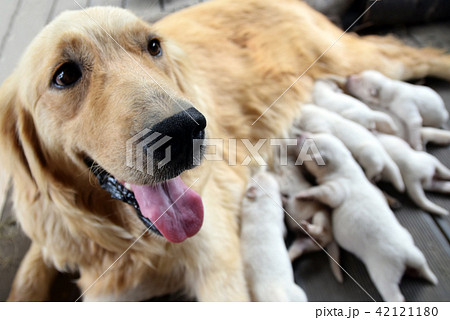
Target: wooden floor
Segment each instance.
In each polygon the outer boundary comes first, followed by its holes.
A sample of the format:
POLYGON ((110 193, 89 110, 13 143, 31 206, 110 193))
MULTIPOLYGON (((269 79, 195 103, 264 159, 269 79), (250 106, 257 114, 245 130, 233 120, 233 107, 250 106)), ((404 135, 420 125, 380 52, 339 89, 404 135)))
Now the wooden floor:
MULTIPOLYGON (((154 21, 169 13, 202 1, 188 0, 75 0, 7 0, 0 3, 0 83, 10 74, 26 46, 39 31, 46 24, 62 11, 97 5, 113 5, 127 8, 149 21, 154 21)), ((396 212, 398 219, 412 234, 418 247, 422 250, 427 258, 431 268, 436 274, 440 282, 438 286, 433 286, 423 281, 407 277, 402 281, 401 288, 408 301, 450 301, 450 218, 440 218, 429 215, 416 207, 405 197, 392 192, 401 199, 404 206, 396 212)), ((332 277, 325 254, 321 252, 305 256, 294 263, 296 280, 306 291, 311 301, 371 301, 370 294, 377 302, 381 299, 372 284, 363 265, 353 255, 343 252, 342 265, 355 280, 367 291, 368 295, 349 277, 345 276, 344 284, 338 284, 332 277)), ((4 301, 8 294, 14 274, 28 246, 29 242, 17 226, 8 196, 9 189, 8 178, 0 169, 0 301, 4 301)), ((387 30, 393 32, 410 44, 416 46, 433 46, 445 49, 450 51, 450 22, 387 30)), ((77 293, 63 275, 53 290, 53 300, 74 301, 77 293)), ((426 79, 424 83, 437 90, 445 100, 447 107, 450 107, 450 84, 441 81, 426 79)), ((450 168, 450 147, 428 149, 450 168)), ((430 194, 429 197, 443 207, 450 209, 450 196, 430 194)), ((0 149, 0 161, 2 156, 0 149)))

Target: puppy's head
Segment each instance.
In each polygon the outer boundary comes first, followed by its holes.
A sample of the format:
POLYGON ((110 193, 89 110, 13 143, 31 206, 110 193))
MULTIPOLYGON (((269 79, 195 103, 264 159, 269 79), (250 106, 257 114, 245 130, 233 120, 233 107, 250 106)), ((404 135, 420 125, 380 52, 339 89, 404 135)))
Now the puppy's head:
MULTIPOLYGON (((180 225, 177 230, 159 230, 173 241, 180 241, 198 231, 203 212, 197 195, 189 191, 178 176, 185 170, 194 167, 194 157, 199 158, 205 133, 206 120, 183 95, 174 77, 176 67, 171 56, 171 44, 148 25, 126 10, 105 7, 63 13, 44 29, 29 46, 18 67, 6 82, 2 91, 8 98, 2 97, 2 121, 9 124, 11 138, 19 141, 18 148, 35 150, 23 153, 24 161, 31 167, 32 158, 39 158, 40 168, 29 168, 33 171, 46 170, 50 166, 57 168, 61 163, 70 164, 74 172, 87 169, 94 164, 101 184, 118 184, 108 190, 113 193, 119 189, 115 197, 130 196, 129 192, 134 192, 143 215, 153 223, 164 210, 163 203, 169 198, 171 203, 182 193, 186 193, 185 201, 178 206, 194 208, 182 222, 191 226, 180 225)), ((175 217, 179 212, 171 212, 175 217)))
POLYGON ((347 159, 352 156, 347 149, 339 139, 329 134, 310 134, 304 137, 300 137, 301 141, 302 149, 305 149, 305 145, 309 144, 308 148, 311 152, 301 152, 300 156, 307 171, 317 178, 321 177, 337 170, 340 168, 342 163, 346 163, 347 159))
POLYGON ((360 99, 369 105, 373 106, 382 107, 384 102, 388 99, 387 95, 389 94, 389 86, 385 85, 391 80, 385 76, 377 71, 373 70, 368 70, 358 74, 349 76, 346 83, 346 88, 349 93, 356 97, 360 99))

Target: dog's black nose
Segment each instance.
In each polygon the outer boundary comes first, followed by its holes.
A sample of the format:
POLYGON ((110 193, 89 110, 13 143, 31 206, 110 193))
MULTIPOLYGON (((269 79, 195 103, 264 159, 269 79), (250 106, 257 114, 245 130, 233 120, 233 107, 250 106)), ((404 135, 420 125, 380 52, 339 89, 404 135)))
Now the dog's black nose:
POLYGON ((195 139, 204 139, 205 136, 206 120, 202 113, 201 113, 196 109, 192 107, 185 111, 187 115, 191 117, 192 122, 190 123, 191 125, 191 130, 192 138, 195 139))
POLYGON ((204 139, 205 134, 204 130, 206 126, 206 119, 198 110, 191 106, 190 108, 173 115, 171 117, 167 118, 153 126, 151 130, 173 139, 173 142, 182 143, 191 143, 189 140, 200 139, 204 139))
POLYGON ((182 111, 167 118, 158 123, 151 128, 151 132, 160 134, 160 137, 145 147, 147 150, 158 145, 158 148, 152 151, 154 165, 155 164, 162 161, 164 162, 168 160, 167 166, 176 171, 189 169, 194 166, 195 159, 199 153, 196 149, 200 148, 205 137, 206 119, 198 110, 191 106, 182 111), (165 144, 158 144, 163 138, 165 139, 165 144), (170 159, 167 158, 170 153, 170 159))

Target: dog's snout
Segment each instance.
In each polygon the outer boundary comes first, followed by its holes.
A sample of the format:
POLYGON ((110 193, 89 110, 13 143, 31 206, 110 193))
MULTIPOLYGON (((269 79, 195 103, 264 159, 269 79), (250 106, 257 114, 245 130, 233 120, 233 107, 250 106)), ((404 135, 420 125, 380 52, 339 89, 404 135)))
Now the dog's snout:
MULTIPOLYGON (((205 137, 205 130, 207 122, 202 113, 190 105, 187 108, 163 120, 152 127, 150 131, 159 133, 161 140, 155 140, 145 147, 150 148, 154 145, 159 147, 153 151, 153 161, 161 161, 167 157, 166 150, 170 150, 170 166, 176 169, 184 170, 194 166, 194 160, 201 154, 202 150, 203 141, 205 137), (156 141, 162 141, 164 136, 165 142, 161 145, 156 141)), ((186 108, 186 103, 181 106, 186 108)))
POLYGON ((173 142, 176 143, 191 145, 193 140, 198 139, 204 139, 206 124, 206 119, 198 110, 193 107, 184 110, 165 119, 154 126, 153 125, 152 131, 157 132, 165 136, 170 137, 173 142))

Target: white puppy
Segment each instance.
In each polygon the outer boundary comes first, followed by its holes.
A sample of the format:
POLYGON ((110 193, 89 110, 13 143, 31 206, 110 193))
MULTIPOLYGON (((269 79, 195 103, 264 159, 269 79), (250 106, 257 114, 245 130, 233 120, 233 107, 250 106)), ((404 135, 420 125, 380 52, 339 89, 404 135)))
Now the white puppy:
POLYGON ((405 124, 408 138, 407 140, 414 149, 418 150, 422 150, 422 144, 420 138, 420 128, 423 126, 440 127, 448 120, 449 116, 448 112, 442 99, 435 91, 430 88, 423 86, 414 85, 400 81, 393 80, 374 70, 369 70, 357 75, 353 75, 348 78, 347 85, 347 89, 351 94, 360 99, 370 106, 387 109, 397 115, 405 124))
POLYGON ((381 132, 392 134, 396 133, 397 127, 390 116, 382 112, 372 110, 362 102, 348 95, 344 94, 334 81, 326 80, 319 80, 315 82, 313 93, 313 99, 315 104, 321 107, 337 113, 343 117, 358 123, 367 129, 372 130, 377 130, 381 132))
POLYGON ((334 135, 342 141, 351 152, 355 158, 363 168, 369 180, 377 180, 381 175, 381 179, 391 182, 399 191, 404 191, 404 184, 399 169, 373 134, 358 124, 344 118, 337 114, 311 104, 307 104, 302 106, 300 117, 296 124, 302 130, 314 133, 329 133, 334 135))
POLYGON ((305 161, 305 165, 308 171, 314 175, 319 185, 302 192, 297 197, 304 199, 314 199, 324 203, 334 209, 332 213, 332 223, 333 233, 338 244, 358 257, 365 263, 370 276, 382 297, 386 301, 405 301, 399 287, 400 280, 407 268, 415 269, 419 275, 433 283, 437 284, 437 279, 428 266, 425 257, 414 244, 413 239, 407 230, 401 226, 390 209, 380 190, 367 180, 362 170, 354 160, 349 152, 339 139, 327 134, 312 135, 326 165, 319 165, 314 161, 305 161))
POLYGON ((339 283, 343 281, 342 271, 339 266, 340 253, 332 234, 330 213, 328 208, 321 204, 315 201, 304 201, 295 197, 300 191, 308 189, 312 186, 304 177, 301 172, 300 167, 291 162, 289 164, 280 166, 277 171, 277 179, 280 185, 280 189, 283 199, 283 204, 287 215, 286 222, 290 230, 298 234, 305 232, 308 236, 300 236, 296 238, 289 248, 288 252, 291 261, 295 260, 305 253, 318 251, 322 248, 326 247, 330 258, 330 266, 333 274, 339 283))
POLYGON ((383 134, 377 134, 378 138, 387 151, 400 169, 406 188, 407 192, 411 198, 417 205, 425 210, 436 214, 447 215, 448 211, 427 199, 423 190, 450 193, 450 170, 443 165, 437 158, 425 152, 413 150, 405 141, 395 136, 383 134))
POLYGON ((275 178, 269 173, 261 171, 253 176, 248 185, 247 191, 242 203, 241 238, 241 247, 246 276, 249 284, 253 299, 257 301, 307 301, 306 294, 295 282, 291 263, 283 240, 284 218, 279 187, 275 178))

